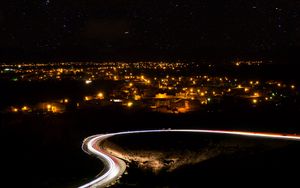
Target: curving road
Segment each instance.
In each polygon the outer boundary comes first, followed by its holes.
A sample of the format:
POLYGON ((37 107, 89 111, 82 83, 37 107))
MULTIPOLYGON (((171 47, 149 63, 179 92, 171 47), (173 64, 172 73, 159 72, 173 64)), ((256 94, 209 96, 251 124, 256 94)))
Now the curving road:
POLYGON ((212 130, 203 130, 181 129, 177 129, 173 130, 152 130, 130 131, 122 132, 99 135, 95 135, 87 138, 83 141, 82 149, 87 153, 95 156, 99 158, 104 164, 104 168, 97 178, 88 183, 81 186, 79 188, 96 187, 104 187, 108 186, 117 180, 124 172, 126 168, 126 165, 124 161, 109 154, 104 150, 101 146, 102 141, 110 137, 120 135, 134 134, 143 133, 168 132, 179 132, 202 133, 212 133, 219 134, 238 135, 245 136, 260 137, 277 139, 296 140, 300 141, 300 136, 288 135, 284 135, 267 133, 249 132, 234 131, 212 130))

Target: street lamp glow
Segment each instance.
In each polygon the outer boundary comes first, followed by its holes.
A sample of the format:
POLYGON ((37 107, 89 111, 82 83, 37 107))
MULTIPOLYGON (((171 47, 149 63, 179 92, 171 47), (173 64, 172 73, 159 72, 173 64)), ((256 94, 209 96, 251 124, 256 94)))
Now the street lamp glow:
POLYGON ((101 92, 100 91, 97 95, 97 96, 99 99, 103 99, 104 98, 104 94, 101 92))
POLYGON ((88 96, 85 96, 84 100, 85 98, 85 101, 88 101, 92 99, 88 96))
POLYGON ((25 105, 23 108, 22 106, 22 111, 27 111, 28 109, 27 105, 26 107, 25 105))
POLYGON ((87 85, 93 82, 90 80, 86 80, 85 82, 87 85))
POLYGON ((259 97, 260 96, 258 92, 255 92, 254 95, 255 97, 259 97))
POLYGON ((128 102, 127 105, 127 107, 132 107, 133 105, 133 103, 132 102, 128 102))

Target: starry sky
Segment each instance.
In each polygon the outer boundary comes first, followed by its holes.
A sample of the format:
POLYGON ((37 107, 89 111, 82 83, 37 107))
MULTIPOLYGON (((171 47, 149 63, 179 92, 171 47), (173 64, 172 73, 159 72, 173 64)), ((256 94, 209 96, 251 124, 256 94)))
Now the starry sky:
POLYGON ((210 0, 89 0, 10 0, 0 2, 0 60, 51 59, 73 60, 80 59, 123 58, 137 57, 146 59, 155 57, 162 58, 195 58, 253 57, 267 56, 274 57, 284 57, 297 56, 300 49, 300 0, 228 0, 224 1, 210 0))

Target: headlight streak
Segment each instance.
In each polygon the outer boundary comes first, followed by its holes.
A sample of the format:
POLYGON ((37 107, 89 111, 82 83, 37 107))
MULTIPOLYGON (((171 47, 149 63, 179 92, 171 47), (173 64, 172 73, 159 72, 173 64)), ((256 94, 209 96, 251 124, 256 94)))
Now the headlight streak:
POLYGON ((161 130, 149 130, 129 131, 99 135, 95 135, 87 138, 83 141, 82 149, 87 153, 97 156, 104 164, 104 169, 97 178, 90 182, 79 187, 81 188, 94 187, 103 187, 107 186, 117 180, 124 172, 126 168, 125 162, 109 154, 100 147, 101 142, 110 137, 120 135, 134 134, 143 133, 147 133, 170 132, 175 132, 198 133, 209 133, 220 134, 235 135, 257 137, 279 139, 291 140, 300 141, 300 136, 294 135, 286 135, 269 133, 251 132, 236 131, 216 130, 204 130, 182 129, 173 129, 175 130, 167 129, 163 129, 161 130))

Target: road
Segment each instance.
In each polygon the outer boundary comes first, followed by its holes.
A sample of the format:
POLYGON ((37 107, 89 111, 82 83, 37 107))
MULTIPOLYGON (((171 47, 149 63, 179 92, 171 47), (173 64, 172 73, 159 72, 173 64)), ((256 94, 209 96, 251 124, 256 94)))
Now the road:
POLYGON ((233 131, 213 130, 203 130, 181 129, 173 129, 175 130, 167 129, 161 130, 152 130, 130 131, 122 132, 106 134, 99 135, 95 135, 87 138, 83 141, 82 149, 90 155, 93 155, 99 158, 104 164, 104 168, 100 174, 92 181, 79 187, 82 188, 107 187, 116 181, 124 173, 126 168, 126 164, 123 160, 109 154, 101 147, 101 143, 106 139, 113 136, 121 135, 136 134, 143 133, 168 132, 205 133, 222 134, 235 135, 255 137, 260 137, 278 139, 295 140, 300 141, 300 136, 292 135, 285 135, 268 133, 250 132, 233 131))

